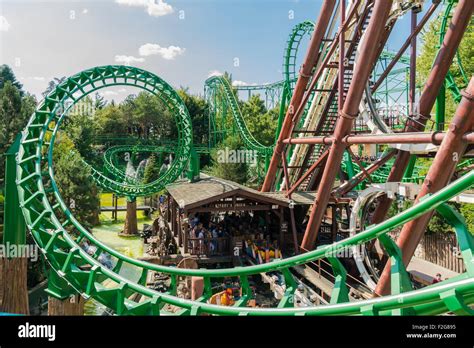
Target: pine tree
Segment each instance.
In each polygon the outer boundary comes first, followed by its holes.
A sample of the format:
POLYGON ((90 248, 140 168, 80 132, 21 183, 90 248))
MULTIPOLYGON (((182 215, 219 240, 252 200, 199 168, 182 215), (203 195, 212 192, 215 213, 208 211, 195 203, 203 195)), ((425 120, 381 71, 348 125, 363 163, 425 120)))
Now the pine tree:
POLYGON ((0 65, 0 89, 4 87, 4 86, 7 82, 11 82, 11 84, 17 88, 21 96, 22 94, 23 96, 22 84, 18 81, 17 80, 14 74, 12 69, 7 65, 3 64, 5 65, 0 65))
POLYGON ((55 170, 55 179, 59 188, 60 193, 65 203, 70 209, 79 222, 87 227, 91 227, 98 224, 98 214, 100 207, 99 193, 98 189, 91 179, 89 169, 85 166, 79 153, 75 148, 73 142, 67 137, 65 133, 61 133, 56 141, 53 155, 53 159, 55 170))

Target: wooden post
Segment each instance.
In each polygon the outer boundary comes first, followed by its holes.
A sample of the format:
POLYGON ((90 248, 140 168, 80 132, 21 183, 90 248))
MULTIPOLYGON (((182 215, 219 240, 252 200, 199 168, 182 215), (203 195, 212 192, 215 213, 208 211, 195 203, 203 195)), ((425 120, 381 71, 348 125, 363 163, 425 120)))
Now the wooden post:
POLYGON ((183 234, 181 216, 179 213, 179 206, 178 209, 177 217, 178 227, 178 244, 181 248, 182 244, 182 236, 183 234))
POLYGON ((48 286, 45 291, 48 293, 48 315, 57 315, 70 316, 75 315, 79 316, 84 314, 84 299, 71 288, 64 279, 60 277, 53 271, 49 269, 48 282, 48 286))
POLYGON ((16 314, 29 314, 28 292, 27 287, 27 258, 21 257, 15 257, 11 258, 3 257, 0 260, 0 279, 3 292, 0 304, 0 311, 2 312, 16 314))
POLYGON ((290 207, 290 215, 293 238, 293 241, 295 250, 295 254, 299 254, 299 246, 297 238, 297 232, 294 214, 294 207, 290 207))
POLYGON ((280 207, 279 209, 280 217, 279 215, 280 221, 280 246, 281 250, 283 248, 284 238, 284 231, 283 227, 284 219, 284 212, 283 207, 280 207))
POLYGON ((167 199, 167 209, 166 218, 167 222, 170 222, 171 220, 170 211, 170 207, 171 201, 170 203, 171 197, 171 196, 172 195, 168 194, 167 199))
POLYGON ((126 235, 135 235, 138 233, 137 216, 137 212, 136 207, 137 203, 135 198, 128 198, 127 196, 127 208, 125 224, 123 234, 126 235))
POLYGON ((1 255, 0 260, 0 287, 2 287, 3 298, 1 298, 0 311, 8 313, 21 314, 29 314, 28 292, 27 285, 27 258, 20 254, 14 255, 8 255, 10 247, 24 248, 27 247, 26 240, 26 230, 24 218, 20 210, 18 194, 16 183, 16 155, 19 149, 21 136, 19 134, 14 142, 10 147, 5 154, 5 193, 4 216, 4 230, 2 243, 5 247, 6 255, 1 255))
MULTIPOLYGON (((188 222, 184 222, 183 225, 183 234, 184 252, 185 254, 188 253, 188 231, 189 227, 188 222)), ((185 212, 185 216, 186 216, 189 218, 187 214, 185 212)))
POLYGON ((331 232, 332 236, 332 239, 333 243, 336 239, 337 235, 337 206, 333 204, 331 213, 332 217, 332 228, 331 232))
POLYGON ((171 215, 171 223, 170 221, 172 235, 175 237, 176 237, 176 206, 175 202, 173 198, 171 198, 171 205, 170 209, 171 215))
POLYGON ((117 195, 113 194, 114 213, 113 215, 114 215, 113 217, 115 222, 117 221, 118 217, 118 199, 119 199, 117 195))
POLYGON ((48 315, 53 316, 80 316, 84 315, 84 299, 79 295, 73 295, 70 297, 62 300, 51 296, 48 297, 48 315))

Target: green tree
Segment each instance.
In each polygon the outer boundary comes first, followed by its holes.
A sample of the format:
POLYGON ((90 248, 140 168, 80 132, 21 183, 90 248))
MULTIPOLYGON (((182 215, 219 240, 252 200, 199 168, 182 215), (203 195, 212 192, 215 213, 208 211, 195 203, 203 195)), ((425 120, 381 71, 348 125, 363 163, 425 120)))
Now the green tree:
POLYGON ((159 97, 148 93, 143 92, 123 106, 125 115, 130 119, 132 127, 132 135, 145 139, 152 138, 166 140, 177 138, 177 128, 174 116, 167 106, 163 103, 159 97))
MULTIPOLYGON (((441 23, 441 18, 437 18, 429 23, 426 30, 423 31, 421 37, 422 45, 420 54, 417 60, 417 83, 420 87, 424 85, 431 70, 434 61, 439 50, 439 34, 441 23)), ((458 50, 460 58, 468 79, 474 74, 474 27, 471 20, 471 25, 469 25, 464 35, 458 50)), ((457 106, 451 93, 448 89, 446 92, 446 123, 449 123, 453 116, 457 106)), ((464 88, 465 81, 462 75, 456 57, 450 69, 450 71, 459 87, 464 88)))
POLYGON ((86 114, 81 113, 74 115, 70 116, 67 123, 64 128, 67 134, 69 139, 74 143, 75 147, 86 161, 89 162, 94 160, 96 156, 93 146, 95 138, 97 134, 98 125, 95 118, 93 118, 86 114))
POLYGON ((188 110, 191 117, 193 129, 193 140, 195 144, 207 146, 209 139, 209 107, 206 101, 202 97, 198 96, 191 95, 188 88, 181 87, 178 91, 179 95, 185 104, 188 110))
POLYGON ((150 183, 158 179, 160 175, 160 171, 161 165, 159 160, 157 156, 162 157, 162 153, 158 153, 156 154, 152 154, 149 158, 145 167, 143 179, 144 184, 150 183))
MULTIPOLYGON (((442 19, 438 18, 430 22, 426 29, 422 33, 422 43, 421 52, 417 60, 417 83, 420 87, 424 85, 432 69, 432 65, 439 50, 440 45, 439 38, 439 33, 442 19)), ((464 88, 465 80, 461 73, 458 62, 459 57, 468 79, 474 74, 474 32, 473 19, 471 19, 471 25, 469 25, 462 39, 458 51, 458 55, 449 69, 459 88, 464 88)), ((436 233, 450 231, 453 229, 436 213, 431 220, 428 227, 428 231, 436 233)), ((471 204, 456 204, 455 206, 460 210, 466 221, 471 232, 474 232, 474 206, 471 204)), ((454 100, 453 95, 448 88, 446 91, 446 111, 445 115, 446 127, 452 119, 455 113, 457 106, 454 100)), ((420 175, 425 175, 433 160, 429 159, 419 158, 416 163, 427 168, 419 172, 420 175)))
POLYGON ((49 81, 48 85, 44 92, 42 94, 43 97, 45 97, 51 92, 60 84, 67 79, 65 78, 67 77, 62 77, 58 78, 54 77, 53 80, 49 81))
POLYGON ((473 233, 474 235, 474 204, 465 203, 461 203, 460 205, 460 209, 459 209, 461 213, 464 217, 466 221, 467 226, 472 235, 473 233))
POLYGON ((97 126, 98 127, 97 131, 99 135, 112 137, 122 135, 126 135, 128 131, 128 124, 125 117, 124 113, 120 107, 116 105, 110 104, 102 109, 96 110, 94 117, 96 118, 97 126))
POLYGON ((268 146, 273 144, 275 140, 275 135, 279 113, 279 106, 269 110, 266 109, 264 102, 260 97, 261 96, 257 94, 251 96, 247 102, 243 103, 242 112, 249 130, 256 140, 263 144, 268 146))
POLYGON ((11 81, 7 81, 0 90, 0 178, 4 178, 4 160, 3 155, 7 150, 14 140, 16 136, 26 125, 27 121, 34 111, 36 106, 36 99, 32 96, 28 94, 22 97, 20 92, 17 87, 14 86, 11 81))
POLYGON ((243 150, 244 148, 241 139, 237 136, 230 136, 221 143, 211 154, 212 160, 212 166, 208 169, 211 175, 224 179, 233 181, 244 185, 248 180, 248 163, 230 163, 229 159, 224 155, 226 151, 239 150, 243 150))
POLYGON ((23 94, 22 88, 23 88, 22 84, 18 81, 17 80, 12 69, 7 65, 3 64, 4 65, 0 65, 0 89, 4 87, 7 82, 9 82, 18 89, 20 95, 24 95, 23 94))
POLYGON ((107 102, 103 96, 97 92, 96 92, 95 96, 94 105, 95 109, 103 109, 107 104, 107 102))
POLYGON ((80 223, 89 228, 99 223, 98 214, 100 207, 99 193, 98 189, 91 179, 89 170, 84 164, 80 155, 71 139, 68 138, 66 134, 62 132, 57 138, 53 154, 53 158, 55 173, 55 177, 61 196, 66 204, 80 223))

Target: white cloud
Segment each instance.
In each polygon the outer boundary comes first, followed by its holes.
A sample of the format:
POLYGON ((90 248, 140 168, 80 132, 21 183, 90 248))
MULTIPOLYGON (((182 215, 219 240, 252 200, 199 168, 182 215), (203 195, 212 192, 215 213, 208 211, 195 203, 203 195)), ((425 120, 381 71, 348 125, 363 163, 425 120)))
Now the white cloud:
POLYGON ((222 76, 223 74, 223 73, 217 70, 213 70, 209 72, 208 77, 209 79, 209 77, 222 76))
POLYGON ((115 0, 115 2, 121 5, 136 6, 147 6, 150 2, 150 0, 115 0))
POLYGON ((114 91, 106 91, 98 93, 102 96, 113 96, 118 95, 118 93, 114 91))
POLYGON ((177 47, 178 46, 161 47, 161 45, 148 43, 143 45, 139 49, 139 54, 142 56, 159 55, 163 58, 167 60, 171 60, 175 59, 178 55, 182 55, 185 51, 185 48, 177 47))
POLYGON ((247 86, 255 86, 258 84, 254 83, 250 83, 252 84, 242 81, 236 80, 232 82, 232 85, 236 87, 247 86))
POLYGON ((28 80, 41 81, 45 81, 46 79, 45 77, 39 76, 30 76, 26 77, 22 76, 21 78, 20 76, 20 80, 28 80))
POLYGON ((120 63, 125 65, 129 65, 132 63, 140 62, 144 62, 146 60, 143 58, 139 58, 132 56, 120 55, 116 55, 115 57, 115 61, 116 63, 120 63))
POLYGON ((86 14, 90 11, 86 8, 85 8, 82 10, 82 14, 86 14))
POLYGON ((5 32, 9 31, 11 25, 9 24, 7 20, 4 16, 0 16, 0 31, 4 31, 5 32))
POLYGON ((149 15, 152 16, 158 17, 170 14, 174 12, 174 10, 172 6, 162 0, 116 0, 114 1, 120 5, 124 5, 136 7, 145 7, 149 15))
POLYGON ((174 11, 173 7, 170 5, 166 3, 161 0, 158 0, 158 2, 152 2, 148 5, 147 10, 147 11, 150 16, 154 16, 157 17, 162 16, 173 13, 174 11))

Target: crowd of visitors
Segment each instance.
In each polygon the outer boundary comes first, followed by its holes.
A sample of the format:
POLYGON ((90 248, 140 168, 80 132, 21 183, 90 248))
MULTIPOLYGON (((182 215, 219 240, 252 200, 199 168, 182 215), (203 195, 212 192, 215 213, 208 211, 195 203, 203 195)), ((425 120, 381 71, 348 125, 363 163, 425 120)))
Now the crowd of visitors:
POLYGON ((201 254, 211 255, 222 254, 229 251, 230 241, 230 237, 243 237, 251 234, 268 235, 268 226, 262 214, 251 214, 247 212, 235 213, 236 212, 224 214, 219 214, 215 215, 207 214, 195 214, 189 216, 188 240, 189 248, 193 254, 201 254))

